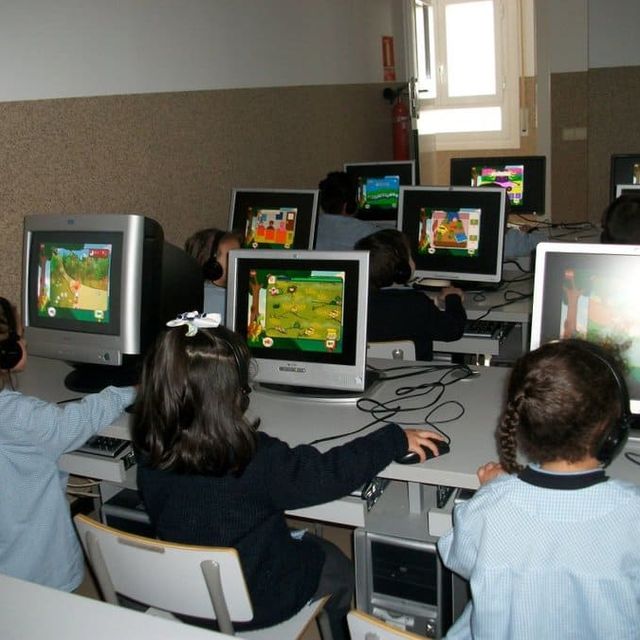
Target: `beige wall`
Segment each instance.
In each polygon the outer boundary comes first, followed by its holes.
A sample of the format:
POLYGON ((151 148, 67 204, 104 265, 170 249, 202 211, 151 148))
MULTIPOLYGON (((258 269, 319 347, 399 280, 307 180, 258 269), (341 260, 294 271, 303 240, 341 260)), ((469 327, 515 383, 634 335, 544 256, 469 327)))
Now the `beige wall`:
POLYGON ((230 191, 233 187, 314 188, 329 170, 340 169, 345 161, 385 160, 391 158, 391 109, 382 96, 382 84, 224 90, 64 99, 0 103, 0 161, 2 169, 0 188, 0 225, 3 235, 0 254, 0 294, 18 302, 20 294, 23 216, 33 213, 133 212, 148 215, 162 223, 168 241, 181 246, 188 235, 205 226, 227 226, 230 191))

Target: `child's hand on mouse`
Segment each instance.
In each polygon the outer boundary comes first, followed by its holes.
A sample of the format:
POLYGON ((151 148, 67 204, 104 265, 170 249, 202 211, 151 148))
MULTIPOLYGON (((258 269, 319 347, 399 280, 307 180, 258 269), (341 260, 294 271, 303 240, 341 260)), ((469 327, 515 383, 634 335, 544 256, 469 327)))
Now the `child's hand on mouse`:
POLYGON ((498 476, 506 473, 502 468, 500 464, 495 462, 489 462, 478 468, 477 474, 480 484, 483 485, 494 479, 498 476))
POLYGON ((416 453, 420 456, 420 462, 424 462, 426 459, 426 455, 422 447, 424 446, 431 450, 435 456, 439 455, 438 447, 434 444, 434 440, 442 441, 446 440, 441 434, 428 430, 405 429, 405 434, 408 441, 408 449, 416 453))

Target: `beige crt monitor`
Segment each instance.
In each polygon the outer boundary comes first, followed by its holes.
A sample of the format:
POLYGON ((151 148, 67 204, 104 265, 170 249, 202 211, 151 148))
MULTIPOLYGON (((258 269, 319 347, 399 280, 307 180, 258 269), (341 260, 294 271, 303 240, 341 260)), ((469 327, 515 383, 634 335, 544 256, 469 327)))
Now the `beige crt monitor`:
MULTIPOLYGON (((627 368, 626 380, 630 399, 630 409, 634 416, 640 416, 640 296, 638 290, 640 279, 640 246, 556 242, 539 244, 536 249, 536 257, 530 345, 532 350, 551 340, 575 337, 597 342, 613 342, 621 345, 627 368)), ((634 429, 636 437, 640 435, 638 430, 634 429)))

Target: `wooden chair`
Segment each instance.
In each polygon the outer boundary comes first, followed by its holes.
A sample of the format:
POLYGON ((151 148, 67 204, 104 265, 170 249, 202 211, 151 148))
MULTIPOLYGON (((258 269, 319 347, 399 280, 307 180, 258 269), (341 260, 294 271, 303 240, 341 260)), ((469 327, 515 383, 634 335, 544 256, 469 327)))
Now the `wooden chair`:
POLYGON ((416 361, 416 356, 415 345, 413 341, 409 340, 395 340, 393 341, 370 342, 367 346, 367 357, 372 357, 390 359, 416 361))
MULTIPOLYGON (((233 623, 252 621, 253 612, 238 553, 234 548, 196 546, 166 542, 126 533, 100 523, 84 515, 76 515, 74 519, 83 548, 105 600, 112 604, 119 604, 117 594, 136 601, 148 607, 147 613, 176 619, 172 614, 192 616, 216 621, 221 632, 235 636, 233 623)), ((272 627, 240 632, 243 638, 261 640, 279 640, 299 638, 311 621, 321 613, 327 597, 309 603, 290 619, 272 627)), ((286 586, 274 585, 275 590, 286 586)), ((323 634, 327 631, 323 623, 323 634)))
POLYGON ((354 609, 348 613, 347 618, 351 640, 424 640, 424 637, 401 629, 385 622, 369 614, 354 609))

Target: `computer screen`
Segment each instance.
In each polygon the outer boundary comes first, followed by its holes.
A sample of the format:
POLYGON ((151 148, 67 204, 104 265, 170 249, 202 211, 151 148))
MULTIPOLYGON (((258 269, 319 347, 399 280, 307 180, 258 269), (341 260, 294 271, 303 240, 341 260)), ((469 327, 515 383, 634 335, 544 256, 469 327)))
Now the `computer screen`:
POLYGON ((233 189, 232 193, 229 220, 229 229, 240 231, 244 237, 243 248, 260 249, 309 249, 313 248, 318 202, 318 190, 248 189, 233 189))
POLYGON ((640 183, 636 184, 616 184, 615 199, 623 195, 633 195, 640 196, 640 183))
POLYGON ((468 282, 478 285, 499 283, 502 277, 505 225, 505 189, 497 187, 480 188, 472 187, 402 187, 400 202, 399 228, 408 236, 416 268, 415 275, 418 280, 432 282, 435 287, 450 284, 461 286, 468 282))
POLYGON ((512 157, 452 158, 450 165, 450 181, 452 185, 467 186, 483 186, 489 184, 497 184, 506 189, 509 199, 511 211, 517 213, 541 215, 545 214, 545 182, 546 160, 544 156, 516 156, 512 157))
POLYGON ((155 220, 134 214, 88 214, 84 215, 34 215, 25 217, 23 253, 23 319, 30 354, 69 361, 77 368, 66 381, 68 387, 81 391, 93 391, 109 384, 127 384, 136 379, 141 357, 165 322, 183 311, 202 308, 202 281, 198 263, 181 249, 165 242, 161 226, 155 220))
POLYGON ((257 366, 254 382, 276 385, 301 391, 311 389, 344 392, 360 392, 365 389, 366 331, 368 292, 368 252, 354 251, 346 252, 312 251, 236 250, 229 253, 229 268, 227 308, 227 326, 244 336, 257 366))
POLYGON ((388 221, 396 223, 399 205, 399 191, 401 186, 410 186, 416 184, 415 168, 415 161, 390 161, 386 162, 355 163, 346 163, 343 170, 356 180, 357 188, 357 216, 362 219, 377 221, 388 221))
POLYGON ((613 200, 616 196, 617 185, 640 185, 640 153, 632 154, 614 154, 611 156, 610 177, 610 200, 613 200))
POLYGON ((538 244, 536 252, 534 290, 531 329, 531 350, 551 340, 575 337, 598 342, 612 342, 623 345, 623 354, 628 368, 627 379, 632 414, 640 414, 640 305, 637 294, 637 284, 640 279, 640 246, 553 242, 538 244))

